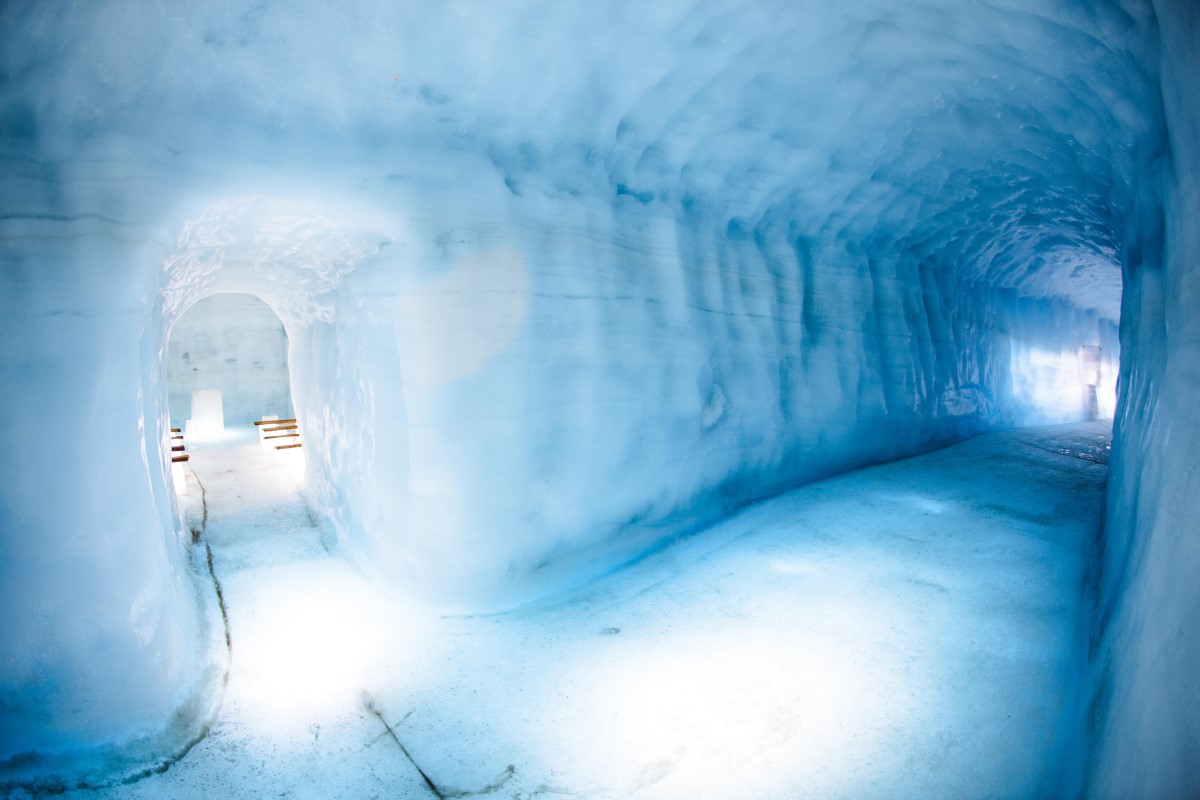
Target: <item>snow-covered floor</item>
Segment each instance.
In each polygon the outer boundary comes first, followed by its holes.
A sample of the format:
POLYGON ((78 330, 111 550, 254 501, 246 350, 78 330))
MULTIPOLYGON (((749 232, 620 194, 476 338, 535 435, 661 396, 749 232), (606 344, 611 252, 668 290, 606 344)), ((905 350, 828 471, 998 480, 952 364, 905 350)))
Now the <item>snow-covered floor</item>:
POLYGON ((1058 728, 1077 664, 1081 589, 1098 522, 1110 424, 1086 424, 988 434, 938 452, 829 479, 764 502, 565 598, 495 616, 449 617, 406 604, 369 584, 344 559, 328 553, 299 496, 302 455, 269 451, 247 438, 219 447, 193 448, 187 513, 197 518, 202 481, 209 509, 205 531, 229 616, 231 671, 216 723, 207 737, 164 773, 103 791, 67 793, 68 798, 628 798, 898 798, 1030 797, 1052 787, 1063 733, 1058 728))

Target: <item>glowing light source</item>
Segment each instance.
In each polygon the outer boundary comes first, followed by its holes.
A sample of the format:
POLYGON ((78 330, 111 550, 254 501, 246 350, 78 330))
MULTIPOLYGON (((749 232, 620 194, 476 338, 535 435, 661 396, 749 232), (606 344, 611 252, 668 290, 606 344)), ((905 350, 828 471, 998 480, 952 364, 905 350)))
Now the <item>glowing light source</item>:
POLYGON ((821 616, 833 615, 838 621, 824 632, 790 636, 754 623, 745 631, 723 625, 714 637, 701 630, 641 642, 598 663, 593 659, 581 666, 589 689, 578 724, 588 735, 576 743, 583 749, 566 755, 576 769, 599 776, 624 773, 624 790, 632 791, 661 782, 668 796, 755 797, 757 779, 766 786, 796 785, 815 774, 828 781, 834 773, 854 771, 852 753, 871 748, 873 739, 904 723, 911 712, 912 687, 896 680, 892 664, 884 658, 866 658, 853 628, 866 610, 853 601, 840 607, 827 606, 821 616))
POLYGON ((220 389, 197 389, 192 394, 192 415, 187 424, 187 437, 194 441, 221 439, 225 431, 222 393, 220 389))
POLYGON ((1027 409, 1027 419, 1017 420, 1020 424, 1038 424, 1076 421, 1091 416, 1112 417, 1115 403, 1115 384, 1110 374, 1116 371, 1104 369, 1096 347, 1092 356, 1083 348, 1054 351, 1036 347, 1014 340, 1012 344, 1010 374, 1013 398, 1027 409))
POLYGON ((312 569, 282 569, 253 585, 249 606, 255 610, 233 633, 236 638, 234 652, 243 691, 237 693, 261 709, 264 719, 279 721, 348 706, 353 707, 366 681, 366 670, 377 657, 372 648, 372 631, 379 623, 367 619, 364 610, 371 602, 362 596, 366 590, 359 581, 337 579, 338 573, 309 574, 312 569))

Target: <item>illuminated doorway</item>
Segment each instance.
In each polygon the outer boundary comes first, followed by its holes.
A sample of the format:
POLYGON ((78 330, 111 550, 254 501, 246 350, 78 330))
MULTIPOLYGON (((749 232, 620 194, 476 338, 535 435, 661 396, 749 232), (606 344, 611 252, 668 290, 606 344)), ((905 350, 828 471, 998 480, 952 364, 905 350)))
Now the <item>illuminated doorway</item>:
POLYGON ((167 350, 166 369, 169 413, 172 427, 180 428, 191 439, 213 433, 214 418, 220 420, 220 427, 245 428, 268 414, 287 419, 293 417, 288 361, 288 341, 283 322, 262 300, 251 294, 222 293, 211 295, 197 302, 183 314, 171 328, 167 350))

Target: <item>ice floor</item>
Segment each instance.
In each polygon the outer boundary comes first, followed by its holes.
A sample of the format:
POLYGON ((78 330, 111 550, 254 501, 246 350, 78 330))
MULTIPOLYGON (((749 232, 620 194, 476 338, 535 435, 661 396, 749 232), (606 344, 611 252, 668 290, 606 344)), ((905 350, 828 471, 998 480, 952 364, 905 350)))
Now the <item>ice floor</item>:
POLYGON ((188 513, 198 520, 202 481, 207 503, 206 535, 229 613, 231 675, 212 732, 171 768, 127 786, 65 795, 70 798, 663 798, 924 798, 1025 797, 1054 793, 1063 714, 1076 668, 1081 588, 1098 521, 1110 425, 1086 424, 989 434, 941 451, 821 481, 756 506, 565 598, 497 616, 446 618, 380 593, 341 558, 328 554, 299 497, 299 455, 270 452, 247 438, 219 447, 193 448, 188 513))

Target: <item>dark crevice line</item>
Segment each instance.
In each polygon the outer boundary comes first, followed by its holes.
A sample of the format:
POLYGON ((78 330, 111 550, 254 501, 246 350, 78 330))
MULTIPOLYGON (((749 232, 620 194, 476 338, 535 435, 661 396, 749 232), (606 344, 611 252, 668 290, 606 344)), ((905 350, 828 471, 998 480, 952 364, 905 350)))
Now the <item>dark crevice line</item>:
POLYGON ((210 724, 205 724, 199 732, 185 743, 177 753, 153 765, 121 778, 98 782, 79 780, 69 783, 62 781, 42 783, 34 781, 26 782, 0 783, 0 791, 5 792, 4 796, 9 797, 8 792, 22 790, 34 797, 58 796, 77 791, 100 791, 133 784, 154 775, 163 774, 189 754, 192 749, 207 737, 210 731, 210 724))
MULTIPOLYGON (((369 742, 367 746, 372 746, 380 740, 386 737, 388 737, 391 729, 388 729, 381 733, 369 742)), ((402 725, 415 711, 414 709, 405 714, 400 720, 398 720, 392 728, 402 725)))
POLYGON ((205 724, 197 734, 185 744, 178 753, 155 766, 144 769, 119 781, 119 785, 131 785, 151 776, 165 773, 173 766, 187 756, 191 750, 209 735, 211 728, 210 724, 205 724))
MULTIPOLYGON (((231 637, 228 612, 224 597, 222 585, 215 573, 214 560, 211 546, 206 537, 208 514, 206 491, 194 468, 189 464, 189 469, 201 490, 202 516, 199 530, 193 530, 193 542, 204 541, 207 569, 217 598, 224 631, 224 636, 227 652, 232 656, 231 637)), ((228 681, 228 671, 225 677, 228 681)))
POLYGON ((228 615, 221 584, 215 573, 213 562, 213 553, 210 545, 206 540, 205 545, 207 567, 217 598, 224 630, 224 639, 227 651, 232 655, 231 636, 228 615))
POLYGON ((492 783, 477 790, 449 791, 444 795, 447 800, 457 800, 461 798, 490 794, 500 790, 515 774, 516 770, 515 766, 510 764, 506 768, 502 774, 492 783))
MULTIPOLYGON (((511 764, 491 784, 476 790, 443 789, 436 785, 426 772, 418 765, 407 749, 399 739, 394 727, 387 722, 373 697, 364 691, 362 701, 364 708, 382 724, 386 731, 370 742, 373 744, 386 736, 391 738, 424 780, 427 787, 439 800, 451 800, 489 794, 501 789, 516 773, 516 766, 511 764)), ((396 723, 401 724, 411 716, 414 711, 410 711, 396 723)))
POLYGON ((193 531, 194 538, 198 540, 199 537, 205 533, 207 528, 208 512, 205 488, 193 466, 189 462, 188 466, 191 473, 201 491, 202 517, 199 531, 193 531))
POLYGON ((362 701, 365 709, 380 721, 389 736, 397 745, 403 754, 421 776, 429 790, 440 800, 447 800, 443 793, 427 774, 416 762, 398 737, 393 728, 386 720, 371 695, 364 693, 362 701))

